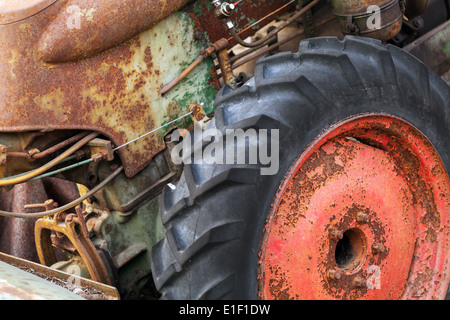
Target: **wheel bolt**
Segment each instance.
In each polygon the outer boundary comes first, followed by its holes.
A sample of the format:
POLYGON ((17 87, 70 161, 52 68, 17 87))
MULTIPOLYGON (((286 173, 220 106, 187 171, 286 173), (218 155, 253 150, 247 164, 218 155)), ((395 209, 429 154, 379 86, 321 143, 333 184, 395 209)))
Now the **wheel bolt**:
POLYGON ((360 223, 368 223, 369 221, 369 215, 363 212, 359 212, 356 217, 356 221, 360 223))
POLYGON ((336 229, 330 229, 329 232, 329 237, 333 239, 340 240, 343 238, 343 233, 340 231, 336 229))
POLYGON ((353 281, 353 287, 356 288, 366 288, 367 286, 366 281, 363 277, 359 276, 357 276, 353 281))
POLYGON ((385 246, 381 243, 376 242, 372 244, 372 252, 373 254, 377 254, 385 252, 386 249, 385 246))
POLYGON ((340 280, 341 278, 341 274, 338 270, 332 269, 327 271, 327 277, 331 280, 340 280))

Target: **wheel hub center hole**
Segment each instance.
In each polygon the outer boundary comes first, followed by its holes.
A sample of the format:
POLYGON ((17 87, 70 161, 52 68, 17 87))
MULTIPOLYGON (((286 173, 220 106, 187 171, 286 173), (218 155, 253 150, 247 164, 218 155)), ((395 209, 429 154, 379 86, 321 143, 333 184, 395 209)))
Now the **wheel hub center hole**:
POLYGON ((338 241, 336 245, 335 254, 335 258, 338 268, 348 271, 357 269, 361 265, 364 260, 366 251, 366 240, 364 234, 358 229, 350 229, 343 233, 343 238, 338 241))

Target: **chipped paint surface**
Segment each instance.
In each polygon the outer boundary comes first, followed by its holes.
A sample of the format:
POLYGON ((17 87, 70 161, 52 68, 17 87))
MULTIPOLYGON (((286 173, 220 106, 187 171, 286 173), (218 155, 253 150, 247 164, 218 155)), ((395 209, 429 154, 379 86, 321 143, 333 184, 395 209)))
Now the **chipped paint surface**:
MULTIPOLYGON (((188 14, 180 12, 171 15, 153 27, 110 49, 80 60, 59 63, 43 61, 43 49, 59 48, 60 42, 51 39, 61 39, 54 23, 49 28, 48 23, 66 7, 62 4, 58 3, 19 24, 0 26, 0 71, 2 75, 0 91, 0 112, 3 118, 0 131, 5 132, 68 129, 87 129, 101 132, 119 146, 148 132, 188 112, 189 104, 200 103, 208 113, 212 112, 216 86, 211 74, 212 61, 208 60, 197 68, 171 92, 163 97, 159 93, 160 88, 177 75, 198 56, 203 44, 194 40, 194 22, 188 14)), ((149 163, 153 157, 164 148, 163 135, 172 128, 168 127, 156 134, 149 136, 118 151, 125 168, 126 176, 133 176, 149 163)), ((94 18, 101 7, 91 12, 97 25, 102 23, 94 18)), ((69 50, 64 52, 70 57, 77 57, 69 50)), ((56 61, 64 60, 58 52, 56 61)), ((66 30, 64 25, 59 25, 62 32, 66 30)), ((171 0, 168 6, 177 7, 171 0)), ((77 31, 89 35, 85 29, 77 31)), ((178 125, 187 126, 183 120, 178 125)), ((70 36, 66 41, 70 43, 70 36)))
POLYGON ((77 60, 97 54, 111 48, 150 28, 186 4, 188 0, 143 0, 135 1, 131 0, 109 1, 71 0, 60 4, 61 8, 46 28, 38 43, 38 55, 41 60, 47 62, 64 62, 77 60))
POLYGON ((443 164, 431 144, 413 127, 399 120, 389 117, 375 116, 346 122, 319 139, 294 165, 276 197, 266 227, 260 254, 259 285, 260 299, 443 299, 446 293, 450 276, 449 264, 450 183, 443 164))
POLYGON ((0 300, 84 300, 82 297, 65 289, 36 276, 0 261, 0 300))

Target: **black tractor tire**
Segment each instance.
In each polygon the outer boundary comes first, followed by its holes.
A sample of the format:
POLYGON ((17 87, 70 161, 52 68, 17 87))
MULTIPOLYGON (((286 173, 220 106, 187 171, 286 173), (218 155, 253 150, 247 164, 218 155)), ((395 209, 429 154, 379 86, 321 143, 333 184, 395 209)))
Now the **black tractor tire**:
POLYGON ((298 53, 282 53, 262 58, 257 62, 254 77, 238 89, 223 88, 217 96, 215 116, 208 127, 222 130, 240 128, 279 129, 280 161, 278 173, 274 175, 260 175, 261 164, 242 165, 186 164, 180 180, 171 186, 166 186, 162 195, 161 217, 167 233, 152 249, 152 270, 154 282, 163 299, 258 299, 257 267, 259 248, 267 215, 275 195, 287 172, 307 146, 326 129, 343 120, 356 115, 379 113, 392 115, 412 124, 426 136, 438 152, 448 172, 450 172, 450 89, 446 83, 418 60, 401 49, 371 39, 348 36, 343 40, 330 37, 308 39, 301 42, 298 53))

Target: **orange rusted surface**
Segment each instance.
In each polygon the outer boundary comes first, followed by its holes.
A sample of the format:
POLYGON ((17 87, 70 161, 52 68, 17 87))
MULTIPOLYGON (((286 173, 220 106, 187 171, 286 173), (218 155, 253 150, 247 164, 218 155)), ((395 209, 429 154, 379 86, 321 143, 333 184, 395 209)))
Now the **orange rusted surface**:
POLYGON ((369 116, 346 121, 338 125, 317 141, 300 157, 278 192, 268 219, 261 248, 259 270, 259 296, 264 299, 444 299, 450 279, 449 261, 450 257, 450 182, 444 166, 434 148, 426 138, 412 126, 398 119, 387 116, 369 116))
POLYGON ((106 50, 151 27, 182 7, 189 0, 143 0, 137 1, 131 0, 109 1, 73 0, 67 1, 66 7, 58 12, 50 24, 46 25, 46 30, 39 40, 38 47, 38 55, 41 60, 47 62, 63 62, 88 57, 106 50), (80 19, 79 28, 68 28, 68 24, 77 25, 77 14, 80 19))
POLYGON ((35 14, 56 2, 58 0, 19 0, 21 1, 13 0, 0 0, 0 24, 6 24, 13 23, 18 21, 29 17, 35 14))
MULTIPOLYGON (((14 23, 0 25, 0 96, 1 132, 44 131, 73 129, 97 131, 113 141, 116 147, 134 139, 187 112, 191 103, 203 103, 206 108, 213 100, 215 81, 211 81, 211 63, 205 63, 194 71, 179 87, 163 97, 159 93, 162 86, 180 73, 183 68, 197 57, 203 45, 194 41, 194 23, 187 13, 173 13, 185 4, 188 0, 134 1, 95 1, 74 0, 56 2, 38 13, 14 23), (191 84, 193 78, 196 82, 196 87, 191 84)), ((163 135, 153 134, 118 150, 128 178, 133 176, 148 164, 154 156, 164 148, 163 135)))

